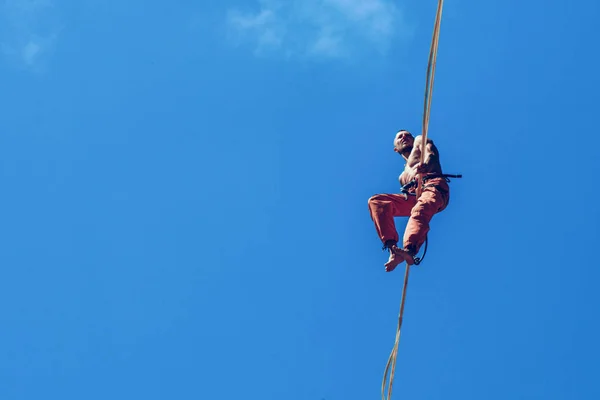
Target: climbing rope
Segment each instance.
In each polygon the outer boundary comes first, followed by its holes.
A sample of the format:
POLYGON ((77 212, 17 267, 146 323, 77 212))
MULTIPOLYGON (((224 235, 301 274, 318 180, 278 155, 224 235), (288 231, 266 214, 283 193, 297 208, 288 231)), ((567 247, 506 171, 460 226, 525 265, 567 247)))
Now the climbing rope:
MULTIPOLYGON (((436 65, 438 48, 439 36, 443 6, 443 0, 439 0, 436 18, 428 63, 424 101, 423 126, 420 163, 423 164, 425 160, 425 147, 427 143, 427 139, 430 113, 436 65)), ((423 182, 418 176, 418 187, 416 192, 417 198, 420 196, 423 182)))
MULTIPOLYGON (((443 5, 443 0, 438 0, 438 4, 431 45, 427 71, 425 95, 423 121, 423 127, 421 147, 421 164, 424 163, 425 153, 425 147, 427 143, 427 137, 434 79, 437 57, 437 53, 443 5)), ((382 400, 385 400, 385 389, 388 372, 391 368, 387 399, 391 400, 393 382, 401 330, 410 267, 407 262, 406 268, 397 328, 394 346, 391 353, 385 368, 381 391, 382 396, 382 400)), ((421 193, 422 185, 422 179, 418 178, 418 185, 416 193, 418 199, 421 193)))

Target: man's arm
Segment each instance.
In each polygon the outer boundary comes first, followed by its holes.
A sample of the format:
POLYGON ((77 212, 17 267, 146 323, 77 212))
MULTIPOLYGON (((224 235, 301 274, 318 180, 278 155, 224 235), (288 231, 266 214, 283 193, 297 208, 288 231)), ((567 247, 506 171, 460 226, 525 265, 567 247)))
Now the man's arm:
MULTIPOLYGON (((425 173, 434 172, 434 171, 439 163, 439 154, 437 149, 433 141, 428 138, 427 143, 425 147, 425 153, 424 162, 422 165, 418 164, 417 169, 417 173, 425 173)), ((415 138, 413 146, 421 150, 422 140, 422 136, 420 135, 415 138)), ((419 151, 419 163, 421 151, 419 151)))

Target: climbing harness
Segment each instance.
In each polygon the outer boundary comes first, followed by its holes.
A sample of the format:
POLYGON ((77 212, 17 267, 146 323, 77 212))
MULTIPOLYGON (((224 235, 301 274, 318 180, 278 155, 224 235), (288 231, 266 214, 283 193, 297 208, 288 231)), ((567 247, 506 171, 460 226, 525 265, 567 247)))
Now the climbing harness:
MULTIPOLYGON (((440 28, 443 8, 443 0, 438 0, 438 3, 428 63, 424 104, 423 125, 422 139, 421 164, 424 164, 425 153, 424 148, 427 143, 427 136, 435 71, 440 28)), ((388 372, 390 372, 390 377, 387 396, 387 400, 391 400, 393 381, 395 371, 396 361, 401 330, 410 267, 407 262, 405 274, 396 335, 395 342, 385 369, 381 390, 382 400, 385 400, 385 389, 388 372)), ((423 188, 424 180, 417 176, 417 181, 416 197, 419 198, 423 188)), ((420 264, 422 258, 417 260, 420 264)))
MULTIPOLYGON (((450 178, 462 178, 461 174, 456 175, 452 174, 434 174, 428 175, 422 178, 423 183, 429 180, 440 177, 444 178, 446 182, 450 182, 450 178)), ((412 196, 416 196, 416 193, 409 190, 418 185, 417 180, 418 179, 414 179, 409 182, 401 187, 400 193, 412 196)), ((431 185, 427 185, 422 187, 423 189, 427 187, 434 187, 442 192, 446 192, 446 190, 434 184, 431 185)))

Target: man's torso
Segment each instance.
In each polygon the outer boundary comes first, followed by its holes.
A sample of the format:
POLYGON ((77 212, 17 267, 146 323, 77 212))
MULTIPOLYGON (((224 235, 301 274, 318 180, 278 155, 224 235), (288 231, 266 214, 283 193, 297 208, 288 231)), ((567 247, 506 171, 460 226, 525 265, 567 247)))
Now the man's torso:
MULTIPOLYGON (((420 162, 421 156, 421 145, 415 145, 412 150, 410 155, 407 160, 404 170, 399 177, 400 183, 403 186, 415 179, 417 166, 420 162)), ((431 145, 433 152, 438 156, 432 158, 430 167, 426 174, 427 175, 431 174, 440 175, 442 174, 442 169, 439 160, 439 153, 436 147, 429 138, 427 142, 431 145)), ((425 158, 426 162, 430 154, 426 148, 425 158)))

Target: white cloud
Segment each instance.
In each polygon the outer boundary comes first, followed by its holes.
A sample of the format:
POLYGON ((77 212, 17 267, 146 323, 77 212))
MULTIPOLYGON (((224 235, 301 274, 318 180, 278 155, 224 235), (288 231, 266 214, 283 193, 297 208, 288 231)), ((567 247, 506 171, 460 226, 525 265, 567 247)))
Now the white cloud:
POLYGON ((27 43, 23 49, 22 54, 24 61, 29 65, 33 64, 35 61, 36 56, 40 53, 41 47, 38 43, 31 41, 27 43))
POLYGON ((270 50, 277 50, 288 56, 316 56, 334 58, 351 56, 362 50, 376 51, 382 55, 386 52, 393 40, 400 38, 404 39, 411 34, 403 19, 403 15, 392 0, 259 0, 257 9, 248 11, 230 10, 227 17, 228 26, 235 35, 237 40, 255 46, 256 53, 263 53, 270 50))
POLYGON ((259 48, 264 48, 279 47, 282 43, 282 27, 278 18, 274 11, 269 9, 264 9, 255 14, 243 14, 234 10, 229 13, 229 22, 238 29, 243 32, 253 32, 259 48))
POLYGON ((54 48, 59 31, 53 2, 49 0, 0 0, 0 48, 5 59, 13 63, 30 69, 37 70, 41 67, 45 57, 51 53, 54 48))

